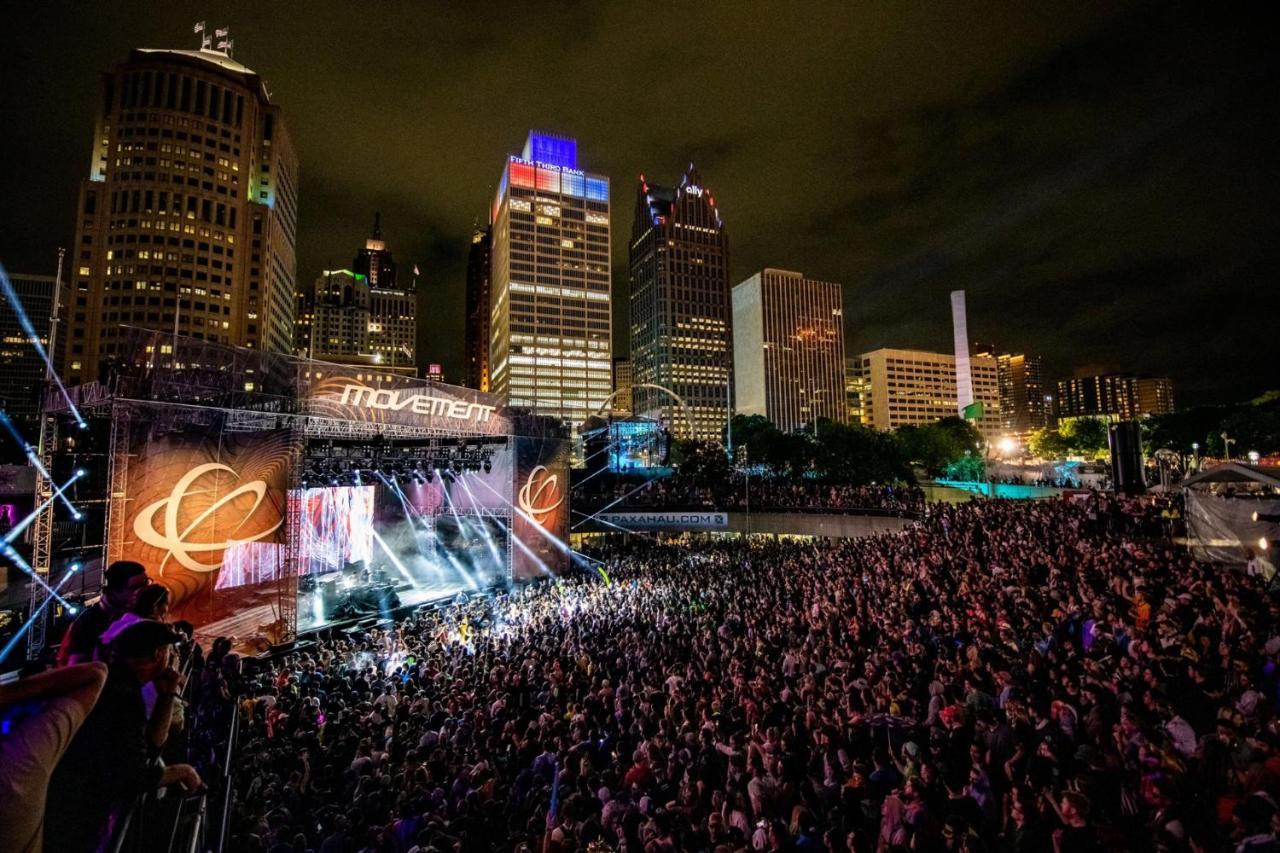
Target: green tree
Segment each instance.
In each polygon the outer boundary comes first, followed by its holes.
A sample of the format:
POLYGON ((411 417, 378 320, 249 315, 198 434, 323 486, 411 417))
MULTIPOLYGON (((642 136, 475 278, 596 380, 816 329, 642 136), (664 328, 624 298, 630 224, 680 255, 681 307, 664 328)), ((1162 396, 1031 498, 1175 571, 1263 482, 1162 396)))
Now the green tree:
POLYGON ((824 421, 818 425, 818 435, 814 449, 814 469, 819 475, 836 482, 858 485, 913 480, 911 470, 904 457, 900 445, 891 435, 872 430, 857 424, 846 424, 824 421))
POLYGON ((763 445, 758 456, 754 444, 751 451, 751 458, 763 462, 775 475, 800 477, 812 466, 814 446, 811 438, 808 434, 784 433, 775 429, 772 433, 761 436, 763 445))
POLYGON ((964 457, 967 451, 972 455, 981 455, 982 438, 971 424, 957 417, 948 417, 928 425, 900 427, 895 433, 902 454, 906 461, 923 469, 928 476, 935 477, 944 476, 949 466, 964 457))
POLYGON ((1082 417, 1069 420, 1059 427, 1073 454, 1093 458, 1105 457, 1109 451, 1107 424, 1098 418, 1082 417))
POLYGON ((971 453, 952 462, 947 466, 946 475, 948 479, 966 482, 983 482, 986 477, 984 457, 979 454, 971 453))
POLYGON ((672 461, 681 473, 700 485, 716 486, 727 481, 731 474, 731 467, 723 448, 716 443, 686 439, 676 442, 672 450, 672 461))
POLYGON ((1029 448, 1033 455, 1042 459, 1052 460, 1065 458, 1070 452, 1070 446, 1068 440, 1060 433, 1056 427, 1045 427, 1037 430, 1032 434, 1028 442, 1029 448))
MULTIPOLYGON (((742 461, 744 457, 755 463, 763 462, 763 455, 768 444, 779 432, 772 422, 762 415, 746 415, 734 414, 731 422, 735 464, 742 461), (745 447, 746 453, 741 452, 745 447)), ((725 439, 727 447, 728 438, 727 430, 725 439)))

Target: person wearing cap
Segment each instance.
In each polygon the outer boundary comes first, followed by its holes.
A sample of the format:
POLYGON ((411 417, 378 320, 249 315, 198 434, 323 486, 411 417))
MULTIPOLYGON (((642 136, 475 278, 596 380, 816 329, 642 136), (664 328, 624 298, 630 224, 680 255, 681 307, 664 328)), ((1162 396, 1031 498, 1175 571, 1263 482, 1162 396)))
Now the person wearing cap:
POLYGON ((182 677, 170 666, 172 647, 182 639, 169 625, 145 619, 124 630, 110 646, 111 662, 102 694, 55 769, 50 783, 45 835, 45 849, 65 853, 96 850, 111 834, 115 823, 136 796, 157 787, 180 784, 189 789, 201 788, 202 781, 192 765, 180 764, 161 767, 149 761, 148 719, 141 691, 144 684, 153 683, 158 693, 157 715, 175 701, 182 677))
POLYGON ((120 560, 110 564, 103 573, 103 588, 99 600, 80 614, 68 629, 60 645, 58 653, 58 666, 89 662, 97 657, 102 636, 114 622, 134 607, 139 594, 150 582, 142 565, 134 561, 120 560))

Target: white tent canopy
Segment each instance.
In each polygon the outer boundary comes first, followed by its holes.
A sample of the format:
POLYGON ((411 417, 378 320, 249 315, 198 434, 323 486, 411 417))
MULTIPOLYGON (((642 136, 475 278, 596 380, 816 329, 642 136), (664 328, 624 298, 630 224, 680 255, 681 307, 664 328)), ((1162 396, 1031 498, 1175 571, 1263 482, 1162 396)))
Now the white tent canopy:
POLYGON ((1271 519, 1280 519, 1280 467, 1251 465, 1233 462, 1215 466, 1190 477, 1182 482, 1186 503, 1189 545, 1196 559, 1242 565, 1265 548, 1263 543, 1274 543, 1280 539, 1280 522, 1271 519))

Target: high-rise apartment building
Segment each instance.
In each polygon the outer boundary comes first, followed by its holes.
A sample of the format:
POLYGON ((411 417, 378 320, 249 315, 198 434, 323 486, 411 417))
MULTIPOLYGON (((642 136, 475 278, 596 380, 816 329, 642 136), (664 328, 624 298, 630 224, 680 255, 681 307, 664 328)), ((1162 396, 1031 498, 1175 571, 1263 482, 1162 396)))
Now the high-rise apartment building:
POLYGON ((473 229, 466 272, 464 348, 465 368, 465 386, 488 392, 490 383, 489 357, 490 295, 490 228, 486 226, 473 229))
POLYGON ((612 342, 609 201, 609 179, 579 170, 576 140, 531 131, 521 156, 509 156, 503 167, 491 215, 490 392, 507 396, 511 404, 578 425, 601 405, 611 393, 612 342))
POLYGON ((1091 373, 1082 370, 1072 378, 1058 381, 1057 412, 1059 418, 1090 417, 1100 417, 1121 420, 1132 420, 1138 415, 1138 390, 1136 377, 1117 373, 1091 373))
POLYGON ((1137 388, 1138 412, 1142 415, 1156 415, 1171 414, 1174 410, 1174 397, 1172 384, 1170 379, 1166 377, 1137 377, 1137 388))
POLYGON ((103 77, 89 176, 80 187, 74 249, 62 305, 61 370, 68 383, 98 379, 100 362, 125 355, 125 325, 175 332, 199 339, 283 353, 294 349, 295 281, 298 163, 280 108, 272 103, 260 76, 219 50, 137 50, 103 77))
POLYGON ((802 273, 767 268, 732 288, 732 313, 735 413, 764 415, 782 431, 812 429, 820 418, 845 423, 848 416, 841 289, 840 284, 806 279, 802 273))
POLYGON ((635 412, 634 395, 634 365, 630 359, 616 356, 613 360, 613 389, 615 396, 611 409, 612 413, 618 415, 630 415, 635 412))
MULTIPOLYGON (((885 432, 909 425, 916 426, 931 424, 942 418, 957 416, 958 406, 955 354, 883 348, 863 354, 855 359, 850 372, 858 378, 850 380, 859 388, 862 424, 885 432)), ((997 360, 987 355, 976 355, 969 358, 973 401, 982 405, 983 413, 975 425, 987 440, 996 438, 1003 430, 1001 413, 997 360)))
POLYGON ((1040 356, 1021 353, 1001 353, 992 345, 975 345, 975 354, 996 358, 997 366, 1001 419, 1003 430, 1008 433, 1022 434, 1047 426, 1050 421, 1042 371, 1042 360, 1040 356))
MULTIPOLYGON (((40 396, 46 372, 46 364, 34 345, 17 312, 7 299, 0 297, 0 407, 15 420, 34 421, 40 412, 40 396)), ((9 273, 8 278, 26 316, 43 347, 48 350, 55 285, 55 277, 9 273)))
POLYGON ((679 396, 689 411, 686 419, 669 395, 652 388, 636 387, 632 400, 636 414, 661 420, 676 438, 722 441, 729 409, 732 356, 731 309, 727 234, 711 192, 691 163, 676 187, 658 186, 640 177, 630 250, 630 353, 635 382, 663 386, 679 396))

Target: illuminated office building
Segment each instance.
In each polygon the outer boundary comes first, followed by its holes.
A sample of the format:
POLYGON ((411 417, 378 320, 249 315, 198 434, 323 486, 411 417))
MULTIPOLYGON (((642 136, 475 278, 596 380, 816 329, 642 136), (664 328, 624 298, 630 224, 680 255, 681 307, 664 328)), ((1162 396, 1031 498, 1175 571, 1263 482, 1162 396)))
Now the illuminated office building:
POLYGON ((490 279, 490 227, 477 227, 473 232, 466 271, 464 347, 465 369, 464 385, 482 391, 488 391, 490 383, 489 369, 490 279))
POLYGON ((798 272, 766 269, 732 288, 732 312, 735 413, 764 415, 782 431, 812 429, 820 418, 842 423, 848 418, 841 285, 808 279, 798 272))
POLYGON ((636 387, 632 396, 635 414, 661 421, 676 438, 722 441, 729 408, 729 379, 732 362, 731 307, 728 259, 728 238, 712 193, 691 163, 676 187, 659 186, 640 177, 630 250, 630 352, 635 383, 658 385, 677 393, 689 411, 687 420, 669 395, 651 388, 636 387))
MULTIPOLYGON (((850 368, 850 386, 858 388, 860 423, 871 428, 890 431, 902 426, 924 426, 947 417, 957 417, 958 408, 955 354, 883 348, 855 357, 850 368)), ((994 440, 1003 432, 997 360, 989 355, 976 355, 969 359, 973 401, 982 405, 983 413, 975 425, 986 439, 994 440)))
MULTIPOLYGON (((39 401, 47 365, 32 343, 16 311, 7 299, 0 298, 0 407, 15 420, 35 421, 40 411, 39 401)), ((55 284, 55 277, 9 273, 8 278, 27 318, 44 348, 48 349, 55 284)))
POLYGON ((579 425, 611 394, 612 340, 608 178, 579 170, 577 143, 571 139, 531 131, 521 156, 509 156, 504 164, 491 214, 490 392, 507 396, 511 404, 579 425))
POLYGON ((69 280, 62 303, 61 369, 68 383, 98 379, 99 362, 126 354, 126 325, 179 333, 198 339, 282 353, 293 350, 296 303, 295 273, 298 161, 279 106, 273 104, 260 76, 223 52, 211 50, 137 50, 103 77, 89 176, 81 185, 69 280))

